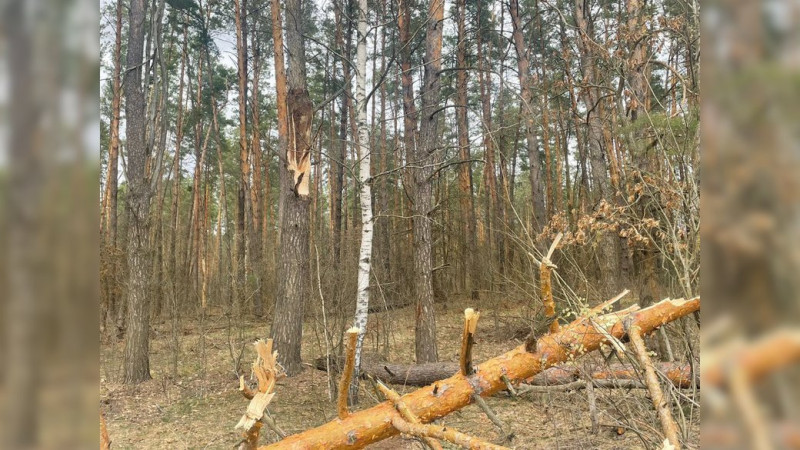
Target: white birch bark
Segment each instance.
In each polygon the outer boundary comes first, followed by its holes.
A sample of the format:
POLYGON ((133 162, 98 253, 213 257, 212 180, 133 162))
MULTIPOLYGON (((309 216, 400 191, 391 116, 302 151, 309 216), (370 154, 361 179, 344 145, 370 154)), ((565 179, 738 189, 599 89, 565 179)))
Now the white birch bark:
POLYGON ((358 380, 362 345, 366 330, 369 302, 369 282, 371 266, 373 231, 373 224, 371 195, 369 135, 367 125, 366 74, 367 0, 359 0, 358 31, 356 71, 356 87, 355 92, 358 138, 358 155, 360 159, 359 173, 361 218, 362 218, 362 233, 358 264, 358 283, 354 326, 360 329, 357 341, 353 379, 350 389, 350 396, 353 402, 357 402, 358 380))

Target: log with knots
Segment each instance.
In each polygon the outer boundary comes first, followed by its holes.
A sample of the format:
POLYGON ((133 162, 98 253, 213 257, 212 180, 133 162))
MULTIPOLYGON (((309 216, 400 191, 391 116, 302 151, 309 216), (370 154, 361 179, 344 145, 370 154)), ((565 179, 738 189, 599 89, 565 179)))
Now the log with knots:
MULTIPOLYGON (((650 333, 668 323, 699 310, 700 299, 667 299, 643 309, 636 305, 617 311, 606 313, 609 307, 621 297, 618 296, 588 311, 585 315, 562 327, 537 339, 534 344, 523 345, 474 367, 470 355, 479 313, 466 311, 461 355, 456 374, 401 396, 378 379, 375 383, 387 400, 368 409, 352 412, 346 409, 346 402, 340 402, 339 418, 312 429, 287 437, 276 443, 257 448, 264 449, 341 449, 362 448, 372 443, 403 433, 421 438, 432 448, 440 448, 439 440, 446 440, 458 446, 481 449, 496 449, 505 448, 447 427, 429 424, 472 403, 480 405, 491 419, 493 414, 485 405, 482 397, 488 397, 526 380, 550 368, 598 349, 603 345, 622 345, 631 331, 638 336, 650 333)), ((510 436, 504 423, 493 420, 506 439, 510 436)), ((352 371, 345 371, 343 385, 348 385, 352 371)), ((642 364, 648 366, 652 369, 652 362, 643 359, 642 364)), ((662 423, 666 425, 670 417, 662 416, 662 423)), ((340 390, 339 395, 347 395, 347 389, 340 390)), ((673 442, 674 448, 679 448, 680 442, 673 442)), ((669 429, 665 434, 672 438, 671 433, 669 429)), ((648 383, 648 388, 659 388, 648 383)))

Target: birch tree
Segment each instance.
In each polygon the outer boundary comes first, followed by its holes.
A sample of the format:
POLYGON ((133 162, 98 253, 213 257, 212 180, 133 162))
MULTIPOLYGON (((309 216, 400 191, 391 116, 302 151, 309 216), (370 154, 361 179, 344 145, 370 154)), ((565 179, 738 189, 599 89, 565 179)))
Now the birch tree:
POLYGON ((354 324, 360 331, 358 335, 355 356, 355 371, 350 390, 351 401, 356 404, 358 391, 358 376, 361 352, 368 317, 369 299, 369 285, 371 266, 373 231, 373 226, 370 171, 371 165, 369 142, 369 134, 367 126, 366 69, 367 13, 367 0, 359 0, 357 57, 356 68, 356 88, 355 92, 358 138, 359 176, 361 217, 362 223, 361 242, 359 254, 356 309, 354 324))

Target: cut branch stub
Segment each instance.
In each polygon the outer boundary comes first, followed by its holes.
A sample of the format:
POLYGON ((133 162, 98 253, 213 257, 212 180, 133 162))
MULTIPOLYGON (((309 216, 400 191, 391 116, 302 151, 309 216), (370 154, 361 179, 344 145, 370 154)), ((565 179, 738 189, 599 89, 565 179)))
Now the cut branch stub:
POLYGON ((562 237, 562 233, 558 233, 551 246, 547 254, 542 260, 540 264, 540 287, 543 304, 545 311, 545 316, 551 321, 549 329, 552 334, 559 331, 559 325, 556 317, 555 304, 552 292, 552 284, 551 280, 552 270, 557 267, 551 261, 551 257, 562 237))
POLYGON ((472 347, 474 343, 474 335, 476 331, 477 324, 480 314, 479 312, 475 312, 472 308, 467 308, 464 312, 465 317, 464 328, 462 338, 460 360, 460 368, 461 374, 467 376, 472 374, 474 370, 472 366, 472 347))
POLYGON ((360 329, 357 327, 352 327, 346 331, 347 342, 345 366, 340 379, 338 389, 337 408, 339 419, 345 419, 349 414, 348 406, 347 402, 350 384, 355 364, 355 355, 357 339, 360 329))
POLYGON ((558 322, 555 317, 555 305, 552 292, 551 277, 551 266, 549 261, 545 259, 542 262, 540 266, 540 287, 544 310, 545 315, 550 322, 550 332, 557 332, 559 328, 558 322))

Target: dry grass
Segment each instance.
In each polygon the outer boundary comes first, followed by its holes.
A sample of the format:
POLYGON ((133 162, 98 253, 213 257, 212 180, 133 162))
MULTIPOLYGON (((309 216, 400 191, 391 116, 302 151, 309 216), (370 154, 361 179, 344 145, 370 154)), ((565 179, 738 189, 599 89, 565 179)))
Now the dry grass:
MULTIPOLYGON (((151 381, 132 387, 119 384, 122 343, 103 345, 101 349, 101 409, 106 416, 113 448, 229 448, 239 441, 239 433, 232 429, 248 404, 239 393, 229 353, 225 318, 207 319, 205 377, 201 368, 199 329, 197 322, 183 323, 178 380, 169 378, 168 323, 156 325, 151 346, 151 381)), ((592 435, 585 391, 526 395, 523 399, 499 395, 486 400, 498 416, 512 427, 516 437, 509 447, 521 449, 613 449, 652 448, 662 439, 657 419, 643 391, 597 390, 600 432, 592 435), (618 427, 629 429, 621 435, 617 434, 618 427)), ((501 302, 481 305, 466 299, 437 304, 437 324, 440 360, 458 361, 464 307, 485 307, 489 312, 480 317, 473 360, 482 361, 519 345, 519 329, 526 324, 519 318, 525 315, 523 310, 501 302), (496 319, 491 311, 506 311, 496 319)), ((308 367, 301 375, 280 381, 269 411, 281 428, 291 434, 319 425, 336 417, 336 403, 328 400, 326 373, 308 367)), ((413 314, 409 308, 370 315, 370 321, 390 324, 390 360, 397 362, 413 362, 413 314)), ((469 406, 446 417, 440 422, 499 444, 500 435, 478 406, 469 406)), ((310 320, 305 328, 303 356, 308 363, 325 352, 318 344, 314 321, 310 320)), ((400 449, 423 448, 418 441, 397 437, 369 447, 379 449, 400 449)), ((268 323, 249 321, 244 324, 244 338, 249 342, 268 334, 268 323)), ((697 443, 698 423, 697 410, 688 415, 689 443, 697 443)), ((360 408, 366 408, 378 402, 377 397, 363 384, 360 408)), ((251 345, 247 345, 242 365, 247 368, 255 355, 251 345)), ((275 442, 278 436, 266 430, 261 442, 275 442)), ((365 352, 375 352, 374 338, 365 339, 365 352)), ((401 394, 414 389, 395 386, 401 394)))

